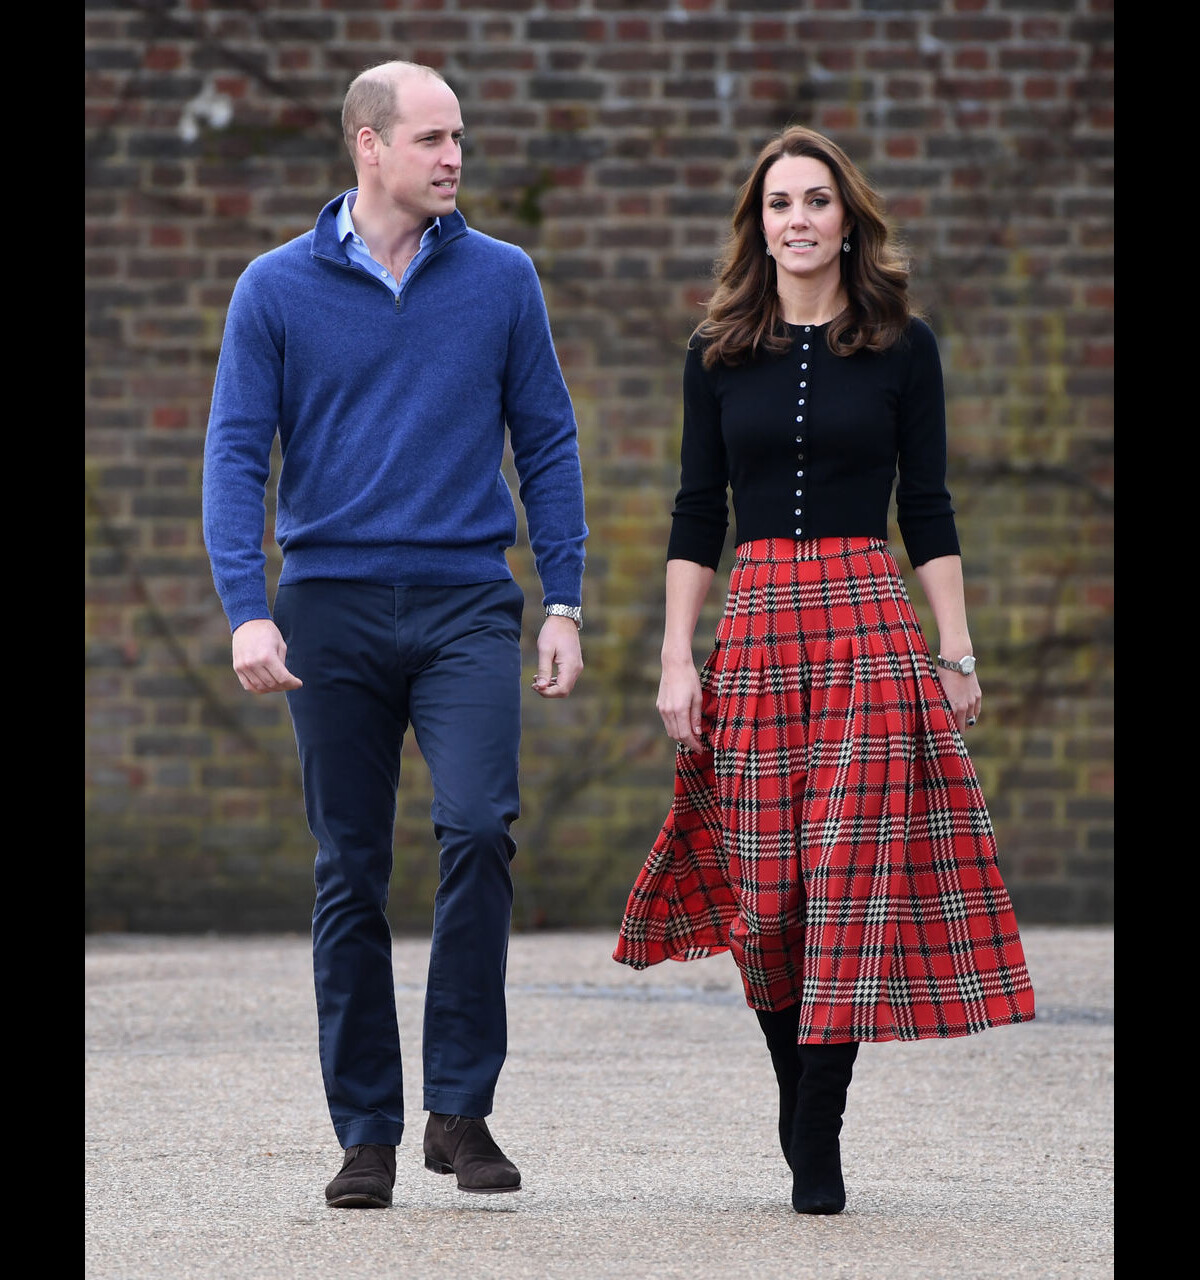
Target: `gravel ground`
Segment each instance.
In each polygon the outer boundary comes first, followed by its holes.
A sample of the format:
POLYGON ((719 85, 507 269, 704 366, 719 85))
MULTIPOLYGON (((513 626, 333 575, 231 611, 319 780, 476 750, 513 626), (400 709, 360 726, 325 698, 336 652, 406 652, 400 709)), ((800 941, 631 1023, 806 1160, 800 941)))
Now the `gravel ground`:
POLYGON ((1113 1276, 1114 937, 1107 927, 1035 927, 1022 930, 1039 1008, 1035 1022, 956 1040, 862 1047, 842 1135, 848 1209, 834 1218, 796 1216, 775 1132, 775 1085, 764 1043, 728 955, 634 972, 611 961, 613 934, 588 931, 513 935, 509 964, 510 1049, 489 1127, 522 1172, 523 1190, 510 1196, 470 1196, 423 1168, 420 1063, 421 1008, 428 939, 403 937, 394 943, 396 990, 411 1107, 390 1211, 337 1211, 325 1206, 322 1187, 341 1165, 320 1082, 308 938, 295 935, 233 938, 96 935, 85 937, 85 1275, 91 1280, 304 1280, 350 1276, 468 1277, 472 1280, 689 1280, 732 1274, 757 1280, 967 1280, 1008 1277, 1085 1280, 1113 1276))

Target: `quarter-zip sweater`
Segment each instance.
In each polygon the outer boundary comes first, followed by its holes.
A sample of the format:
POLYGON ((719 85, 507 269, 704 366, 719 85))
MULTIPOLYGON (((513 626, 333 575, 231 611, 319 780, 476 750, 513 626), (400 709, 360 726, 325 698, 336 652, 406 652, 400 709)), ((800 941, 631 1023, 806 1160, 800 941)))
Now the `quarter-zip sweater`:
POLYGON ((232 630, 249 620, 270 617, 265 577, 264 498, 276 433, 282 450, 274 534, 283 556, 280 584, 321 577, 395 585, 464 585, 512 577, 506 554, 517 538, 516 506, 503 472, 507 433, 544 603, 580 604, 586 529, 575 416, 551 337, 543 295, 532 261, 522 249, 472 230, 458 211, 442 219, 439 241, 408 276, 398 296, 350 259, 338 236, 336 218, 345 192, 323 208, 313 230, 254 259, 237 280, 226 317, 205 443, 202 521, 214 582, 232 630))
POLYGON ((954 514, 946 481, 947 444, 943 377, 935 337, 927 324, 913 317, 900 340, 885 352, 836 356, 826 343, 828 325, 788 325, 793 347, 781 356, 762 355, 744 365, 703 367, 701 350, 694 340, 685 356, 680 486, 674 506, 668 556, 717 568, 728 528, 727 491, 732 493, 738 543, 766 538, 811 539, 830 536, 887 538, 890 502, 895 485, 897 525, 913 567, 940 556, 960 554, 954 514))

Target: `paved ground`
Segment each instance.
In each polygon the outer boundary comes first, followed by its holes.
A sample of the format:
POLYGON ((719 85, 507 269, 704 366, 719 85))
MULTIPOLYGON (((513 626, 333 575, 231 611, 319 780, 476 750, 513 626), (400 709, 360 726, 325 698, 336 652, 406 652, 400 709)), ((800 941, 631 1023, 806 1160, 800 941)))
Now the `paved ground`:
POLYGON ((321 1090, 307 937, 169 938, 116 935, 85 938, 85 1275, 91 1280, 322 1280, 326 1277, 463 1277, 472 1280, 692 1280, 733 1276, 754 1280, 961 1280, 1016 1277, 1085 1280, 1113 1276, 1113 930, 1104 928, 1026 928, 1023 933, 1039 1005, 1036 1022, 948 1042, 863 1046, 842 1139, 848 1210, 834 1218, 803 1218, 790 1210, 789 1175, 776 1146, 774 1081, 764 1045, 728 955, 635 973, 609 960, 613 936, 594 932, 516 935, 510 953, 510 1052, 490 1126, 523 1173, 524 1188, 514 1196, 471 1196, 423 1168, 420 1150, 420 1014, 427 941, 407 938, 395 942, 397 996, 413 1112, 399 1155, 395 1205, 385 1212, 327 1209, 322 1188, 341 1163, 321 1090))

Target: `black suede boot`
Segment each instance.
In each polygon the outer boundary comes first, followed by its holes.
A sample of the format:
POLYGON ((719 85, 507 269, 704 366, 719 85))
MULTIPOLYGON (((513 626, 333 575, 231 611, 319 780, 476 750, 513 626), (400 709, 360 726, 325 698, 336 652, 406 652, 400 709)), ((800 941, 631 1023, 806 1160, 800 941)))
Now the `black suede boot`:
POLYGON ((496 1193, 513 1192, 520 1189, 521 1175, 492 1138, 485 1119, 445 1114, 429 1113, 423 1144, 426 1168, 435 1173, 456 1175, 458 1188, 463 1191, 479 1193, 496 1193))
POLYGON ((359 1144, 346 1148, 342 1167, 338 1175, 326 1186, 326 1199, 329 1206, 341 1208, 376 1208, 389 1207, 392 1202, 396 1165, 396 1146, 375 1144, 359 1144))
POLYGON ((848 1090, 859 1046, 857 1042, 836 1044, 799 1044, 801 1071, 793 1128, 790 1163, 793 1171, 792 1203, 795 1212, 809 1214, 835 1214, 843 1211, 846 1197, 841 1167, 839 1138, 848 1090))
POLYGON ((778 1128, 781 1149, 790 1167, 793 1123, 798 1085, 801 1074, 801 1065, 798 1053, 797 1037, 800 1008, 798 1003, 779 1011, 753 1010, 766 1039, 779 1089, 779 1105, 778 1128))

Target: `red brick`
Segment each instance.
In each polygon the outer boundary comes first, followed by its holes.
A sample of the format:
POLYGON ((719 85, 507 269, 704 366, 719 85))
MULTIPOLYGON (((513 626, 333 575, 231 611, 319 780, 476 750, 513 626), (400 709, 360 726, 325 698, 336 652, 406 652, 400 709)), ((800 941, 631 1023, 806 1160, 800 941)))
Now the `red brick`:
POLYGON ((143 64, 145 69, 151 71, 168 71, 175 70, 182 65, 183 59, 180 49, 176 46, 152 46, 145 51, 143 64))

